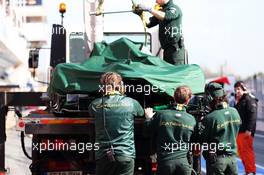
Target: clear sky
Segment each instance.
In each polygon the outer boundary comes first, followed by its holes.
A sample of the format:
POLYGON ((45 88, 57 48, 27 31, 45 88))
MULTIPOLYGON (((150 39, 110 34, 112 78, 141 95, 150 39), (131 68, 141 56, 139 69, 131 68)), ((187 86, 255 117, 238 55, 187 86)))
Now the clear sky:
POLYGON ((263 21, 264 13, 263 9, 264 5, 264 1, 260 0, 198 0, 200 1, 192 0, 181 0, 179 2, 184 12, 183 24, 187 47, 190 54, 190 62, 194 62, 203 65, 219 70, 219 65, 226 63, 235 73, 244 77, 260 71, 264 72, 264 43, 263 45, 264 37, 264 25, 263 21))
MULTIPOLYGON (((264 17, 264 0, 180 0, 176 0, 183 12, 183 30, 186 46, 189 52, 189 62, 209 67, 213 71, 220 71, 220 65, 227 64, 228 70, 243 77, 259 72, 264 72, 264 23, 262 18, 264 17)), ((134 15, 130 13, 129 14, 109 15, 104 18, 105 29, 110 30, 134 29, 142 28, 142 24, 137 16, 131 17, 134 15)), ((83 24, 83 12, 82 4, 83 0, 65 0, 68 10, 65 16, 65 25, 75 30, 82 30, 83 24)), ((131 9, 131 0, 105 0, 105 11, 118 10, 127 10, 131 9)), ((45 1, 49 14, 50 23, 59 22, 61 17, 57 14, 57 10, 60 0, 45 1)), ((153 0, 148 1, 153 3, 153 0)))

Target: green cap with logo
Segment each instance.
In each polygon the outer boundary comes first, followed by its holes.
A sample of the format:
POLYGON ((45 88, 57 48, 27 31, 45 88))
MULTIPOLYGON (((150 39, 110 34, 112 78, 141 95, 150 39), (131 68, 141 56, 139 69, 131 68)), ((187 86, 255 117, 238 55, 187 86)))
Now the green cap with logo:
POLYGON ((209 94, 213 97, 221 97, 225 95, 224 89, 223 89, 222 85, 218 83, 212 82, 213 83, 209 83, 208 88, 209 94))

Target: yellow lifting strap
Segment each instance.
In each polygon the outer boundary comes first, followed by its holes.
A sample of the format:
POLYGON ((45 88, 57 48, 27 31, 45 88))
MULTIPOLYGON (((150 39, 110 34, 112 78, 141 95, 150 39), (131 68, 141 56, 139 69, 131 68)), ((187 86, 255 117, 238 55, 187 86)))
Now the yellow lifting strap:
POLYGON ((96 16, 101 15, 103 11, 103 8, 104 0, 98 0, 98 2, 99 2, 97 7, 96 10, 96 16))
MULTIPOLYGON (((145 12, 143 11, 140 16, 141 20, 143 24, 145 35, 145 37, 144 46, 148 45, 147 44, 147 23, 145 15, 145 12)), ((131 0, 133 5, 133 7, 132 5, 133 11, 137 6, 137 5, 135 1, 136 0, 131 0)))
MULTIPOLYGON (((145 12, 141 12, 143 13, 140 15, 141 20, 143 24, 145 35, 145 40, 144 44, 146 47, 147 41, 147 26, 146 26, 147 24, 145 14, 145 12)), ((103 14, 103 8, 104 0, 98 0, 99 4, 98 2, 98 6, 97 6, 95 15, 98 16, 102 14, 103 14)), ((135 9, 137 5, 135 1, 136 0, 131 0, 133 5, 132 7, 134 11, 134 9, 135 9)))

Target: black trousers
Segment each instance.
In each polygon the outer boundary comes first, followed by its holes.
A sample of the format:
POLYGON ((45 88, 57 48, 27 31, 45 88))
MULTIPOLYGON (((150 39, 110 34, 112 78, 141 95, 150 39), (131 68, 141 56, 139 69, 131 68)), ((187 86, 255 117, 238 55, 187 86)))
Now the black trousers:
POLYGON ((169 45, 165 48, 164 49, 163 57, 164 61, 168 62, 169 63, 174 65, 178 65, 185 64, 185 51, 184 47, 180 48, 178 44, 172 44, 170 45, 169 45))
POLYGON ((107 157, 104 157, 96 161, 96 175, 133 175, 134 173, 134 160, 133 158, 121 157, 117 156, 115 157, 116 161, 114 162, 109 161, 107 157))

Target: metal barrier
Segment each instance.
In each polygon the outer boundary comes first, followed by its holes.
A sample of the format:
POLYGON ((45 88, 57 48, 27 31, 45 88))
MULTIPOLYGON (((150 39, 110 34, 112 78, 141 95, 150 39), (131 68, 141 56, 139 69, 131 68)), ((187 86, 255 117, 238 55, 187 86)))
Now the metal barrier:
POLYGON ((264 75, 260 74, 261 75, 255 75, 245 80, 245 82, 248 88, 258 99, 259 100, 258 105, 258 120, 263 120, 264 122, 264 75))

